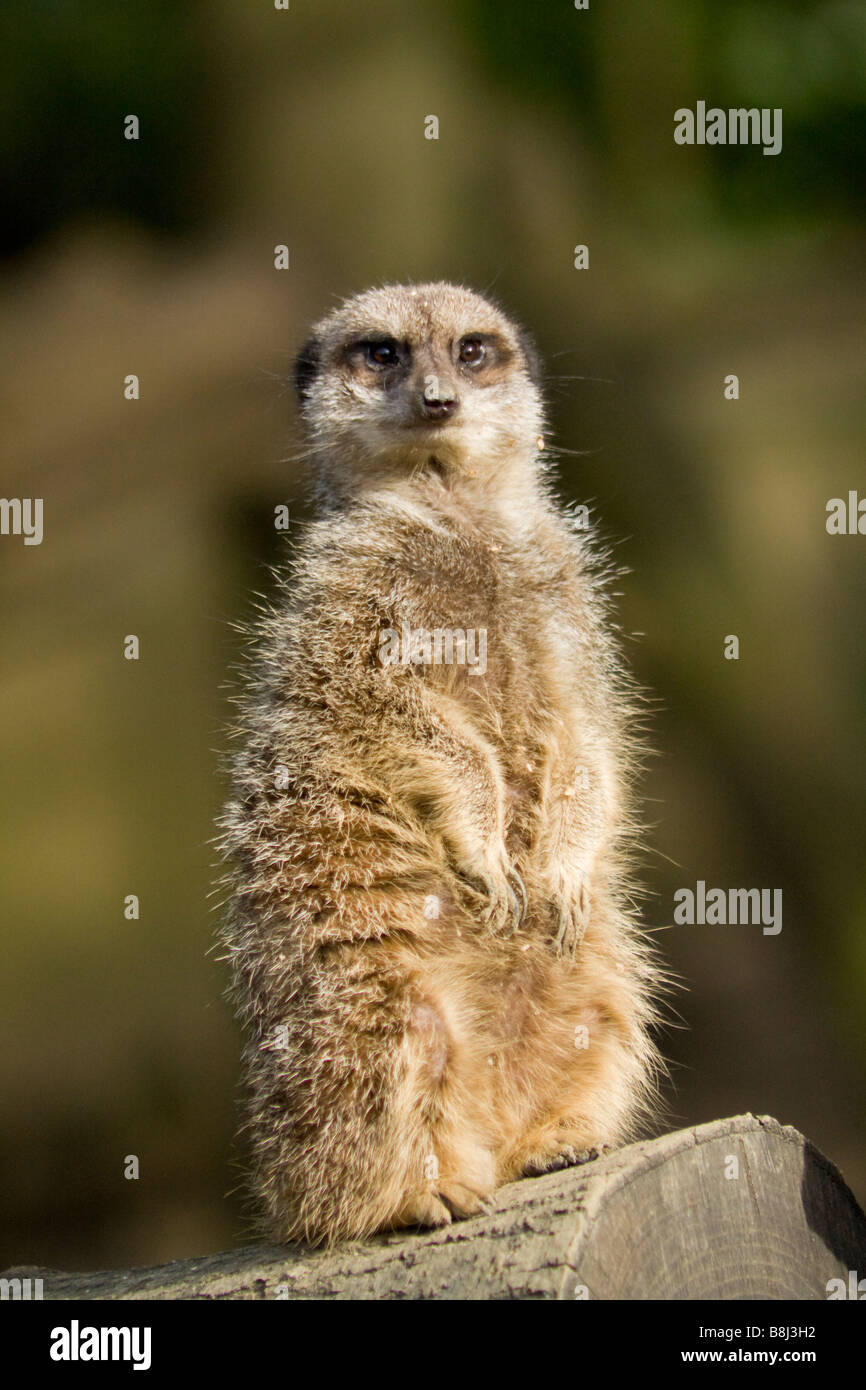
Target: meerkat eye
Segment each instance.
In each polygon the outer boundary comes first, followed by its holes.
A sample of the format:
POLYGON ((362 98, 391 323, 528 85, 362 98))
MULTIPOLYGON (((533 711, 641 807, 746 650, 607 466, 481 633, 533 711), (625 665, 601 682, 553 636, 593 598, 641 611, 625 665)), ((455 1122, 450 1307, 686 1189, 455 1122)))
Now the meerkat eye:
POLYGON ((482 341, 477 338, 468 337, 461 340, 458 353, 458 360, 462 363, 472 366, 480 365, 486 356, 486 348, 482 341))
POLYGON ((366 358, 369 365, 377 367, 388 367, 398 365, 400 358, 398 345, 394 339, 389 339, 365 343, 364 347, 366 358))

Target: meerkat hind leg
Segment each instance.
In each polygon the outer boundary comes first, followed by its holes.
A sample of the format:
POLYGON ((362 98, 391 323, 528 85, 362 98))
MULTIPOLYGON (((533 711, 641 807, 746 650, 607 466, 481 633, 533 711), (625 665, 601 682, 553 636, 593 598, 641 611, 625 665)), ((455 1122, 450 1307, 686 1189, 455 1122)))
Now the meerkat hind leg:
POLYGON ((400 1109, 415 1116, 416 1134, 407 1149, 406 1178, 414 1178, 387 1224, 392 1227, 444 1225, 489 1209, 495 1178, 494 1160, 478 1136, 472 1116, 465 1113, 466 1091, 459 1083, 460 1059, 441 1007, 424 995, 423 977, 416 980, 415 989, 419 992, 410 1014, 404 1038, 407 1064, 403 1084, 404 1090, 400 1109))

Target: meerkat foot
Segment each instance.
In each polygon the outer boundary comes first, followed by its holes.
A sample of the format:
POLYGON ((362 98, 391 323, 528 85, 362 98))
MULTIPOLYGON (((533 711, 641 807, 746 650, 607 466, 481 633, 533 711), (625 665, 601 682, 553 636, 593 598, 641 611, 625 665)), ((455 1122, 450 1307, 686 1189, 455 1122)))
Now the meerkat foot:
POLYGON ((492 1199, 475 1188, 453 1180, 438 1181, 435 1191, 420 1191, 411 1194, 392 1223, 392 1227, 438 1227, 450 1224, 453 1219, 464 1219, 492 1209, 492 1199))
POLYGON ((523 1176, 534 1177, 576 1166, 582 1161, 579 1152, 569 1145, 565 1145, 559 1151, 546 1154, 540 1154, 527 1160, 523 1170, 523 1176))
POLYGON ((578 1153, 576 1163, 581 1164, 588 1163, 607 1156, 614 1151, 615 1146, 611 1144, 603 1144, 582 1150, 578 1153))
POLYGON ((455 1181, 442 1181, 437 1188, 437 1196, 448 1208, 454 1218, 466 1218, 482 1213, 489 1213, 494 1207, 493 1198, 474 1188, 455 1181))
POLYGON ((452 1220, 451 1210, 435 1193, 423 1191, 411 1194, 391 1223, 392 1228, 415 1227, 438 1227, 450 1224, 452 1220))
POLYGON ((536 1154, 531 1155, 524 1161, 523 1176, 534 1177, 591 1162, 612 1152, 613 1146, 606 1144, 580 1149, 564 1141, 554 1141, 549 1150, 543 1150, 536 1154))

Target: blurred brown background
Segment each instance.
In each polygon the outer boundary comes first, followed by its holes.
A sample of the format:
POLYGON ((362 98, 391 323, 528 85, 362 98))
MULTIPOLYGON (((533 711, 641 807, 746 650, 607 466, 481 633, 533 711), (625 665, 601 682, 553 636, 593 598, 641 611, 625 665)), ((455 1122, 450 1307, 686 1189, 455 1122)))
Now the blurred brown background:
POLYGON ((751 1109, 797 1125, 835 1160, 866 1201, 866 858, 863 845, 866 708, 865 537, 826 534, 826 500, 865 485, 863 376, 866 11, 857 3, 716 3, 706 0, 533 8, 517 0, 444 0, 435 6, 294 0, 286 13, 267 3, 14 3, 0 12, 0 355, 4 497, 44 497, 44 544, 0 536, 3 974, 0 978, 0 1263, 33 1261, 82 1268, 202 1254, 246 1238, 232 1138, 239 1038, 221 994, 226 975, 213 955, 213 818, 225 793, 219 769, 237 619, 247 615, 277 551, 273 506, 304 515, 287 371, 307 325, 339 297, 378 281, 446 277, 488 288, 534 332, 548 366, 553 437, 566 448, 562 493, 594 504, 625 566, 621 615, 633 668, 657 699, 648 794, 647 924, 670 924, 675 889, 696 885, 782 888, 785 926, 774 938, 751 926, 668 928, 657 940, 689 988, 675 1002, 686 1027, 666 1033, 671 1127, 751 1109), (675 146, 673 111, 697 102, 784 109, 784 151, 675 146), (291 270, 274 270, 273 247, 290 245, 291 270), (122 659, 127 633, 140 636, 141 660, 122 659), (726 634, 740 636, 740 661, 722 659, 726 634), (575 244, 590 245, 590 270, 573 269, 575 244), (124 1180, 124 1155, 140 1156, 141 1179, 124 1180), (141 400, 123 399, 126 374, 140 376, 141 400), (723 399, 726 374, 740 376, 740 401, 723 399), (126 114, 139 115, 141 139, 122 138, 126 114), (140 921, 123 918, 128 893, 140 895, 140 921), (439 142, 423 139, 426 115, 439 116, 439 142))

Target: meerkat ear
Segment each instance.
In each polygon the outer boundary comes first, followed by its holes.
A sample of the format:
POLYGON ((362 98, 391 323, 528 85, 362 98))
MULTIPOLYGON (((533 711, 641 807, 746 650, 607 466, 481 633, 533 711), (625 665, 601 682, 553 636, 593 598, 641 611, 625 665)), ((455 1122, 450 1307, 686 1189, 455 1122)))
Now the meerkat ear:
POLYGON ((309 389, 318 372, 320 361, 320 352, 318 340, 310 339, 300 351, 296 359, 294 369, 294 383, 299 397, 304 400, 309 393, 309 389))
POLYGON ((542 387, 543 365, 539 353, 531 336, 525 329, 518 328, 518 340, 525 359, 528 375, 535 386, 542 387))

